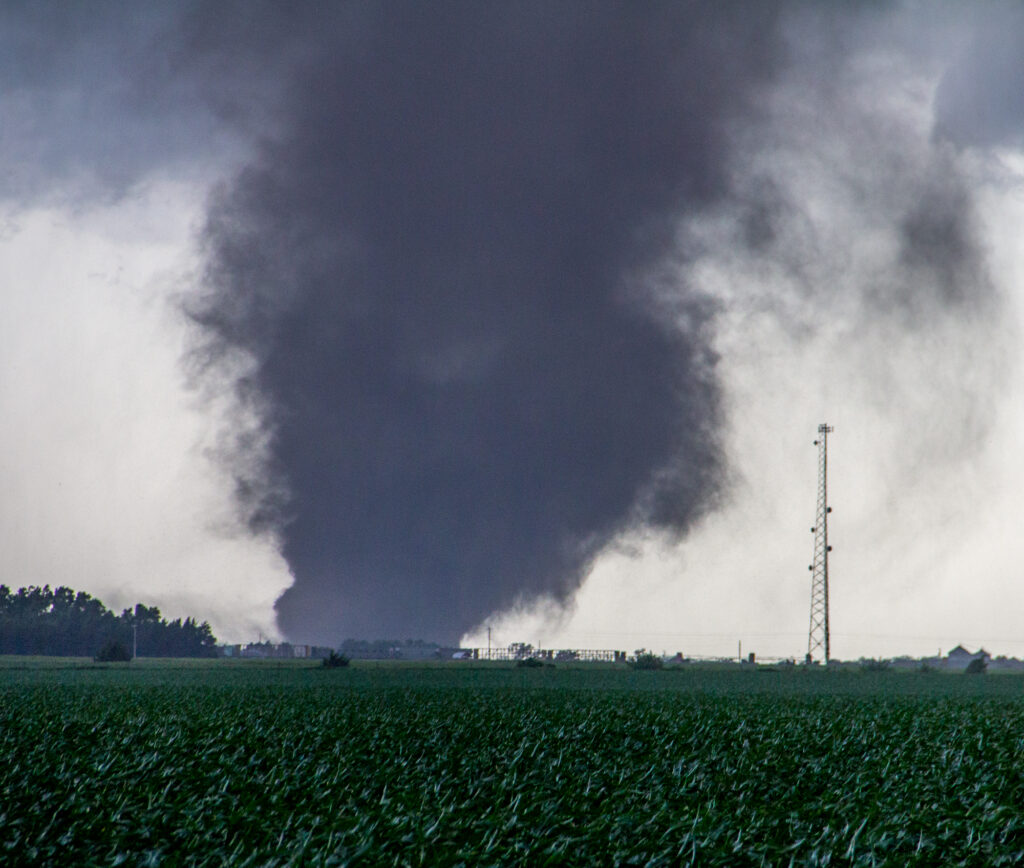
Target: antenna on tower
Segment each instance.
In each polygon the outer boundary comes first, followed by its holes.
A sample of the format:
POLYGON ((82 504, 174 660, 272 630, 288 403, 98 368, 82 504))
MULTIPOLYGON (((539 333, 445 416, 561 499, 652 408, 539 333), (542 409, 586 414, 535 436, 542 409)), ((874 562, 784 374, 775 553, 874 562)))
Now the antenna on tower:
POLYGON ((819 439, 813 442, 818 448, 818 483, 816 521, 815 526, 811 528, 814 538, 813 562, 808 569, 812 572, 810 620, 806 661, 810 663, 814 661, 816 653, 822 653, 826 664, 830 658, 828 556, 832 549, 828 542, 828 516, 832 510, 828 504, 827 489, 827 438, 834 428, 822 422, 818 427, 819 439))

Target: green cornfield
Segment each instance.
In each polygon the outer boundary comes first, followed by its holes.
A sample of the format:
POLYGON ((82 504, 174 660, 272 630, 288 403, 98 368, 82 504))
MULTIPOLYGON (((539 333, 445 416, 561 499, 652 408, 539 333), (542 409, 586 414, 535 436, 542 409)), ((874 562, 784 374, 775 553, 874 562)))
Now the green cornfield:
POLYGON ((0 668, 0 865, 1011 865, 1024 861, 1024 679, 1015 676, 752 670, 633 671, 600 666, 528 671, 493 665, 365 666, 330 671, 306 665, 180 664, 168 661, 104 667, 65 662, 18 666, 7 660, 0 668))

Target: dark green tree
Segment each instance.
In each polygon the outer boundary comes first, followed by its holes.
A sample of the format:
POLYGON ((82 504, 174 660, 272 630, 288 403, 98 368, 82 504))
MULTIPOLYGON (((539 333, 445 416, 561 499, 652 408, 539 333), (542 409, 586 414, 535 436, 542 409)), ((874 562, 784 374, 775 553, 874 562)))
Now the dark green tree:
POLYGON ((139 604, 116 615, 99 600, 65 586, 51 590, 50 585, 22 587, 13 593, 7 585, 0 585, 0 653, 66 656, 92 656, 99 649, 116 641, 131 649, 134 627, 137 632, 139 656, 216 656, 216 640, 208 623, 199 623, 193 618, 168 622, 162 618, 159 609, 139 604))

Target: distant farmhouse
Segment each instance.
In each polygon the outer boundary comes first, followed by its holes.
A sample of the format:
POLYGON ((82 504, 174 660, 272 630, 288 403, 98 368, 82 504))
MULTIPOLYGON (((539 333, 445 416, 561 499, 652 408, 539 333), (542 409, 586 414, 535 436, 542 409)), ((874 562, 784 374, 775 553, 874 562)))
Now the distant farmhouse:
POLYGON ((987 666, 991 660, 991 655, 983 647, 975 652, 971 652, 961 645, 958 645, 952 649, 942 661, 944 668, 954 671, 964 671, 972 661, 978 659, 982 659, 987 666))
POLYGON ((983 647, 973 652, 962 645, 958 645, 946 654, 923 658, 915 658, 907 656, 896 657, 887 662, 895 669, 914 669, 943 670, 951 672, 964 672, 973 660, 982 660, 989 671, 1024 671, 1024 661, 1017 658, 1007 657, 1002 655, 994 657, 983 647))

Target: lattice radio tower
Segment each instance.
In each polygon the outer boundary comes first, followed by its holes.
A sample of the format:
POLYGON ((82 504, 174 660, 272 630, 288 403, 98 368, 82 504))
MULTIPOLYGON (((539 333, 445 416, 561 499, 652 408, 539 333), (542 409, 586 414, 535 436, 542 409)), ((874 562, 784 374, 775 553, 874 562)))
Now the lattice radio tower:
POLYGON ((813 563, 808 567, 812 574, 810 617, 807 657, 808 664, 814 660, 816 653, 822 652, 826 665, 830 659, 828 559, 832 548, 828 543, 828 516, 832 510, 828 504, 827 489, 827 437, 834 429, 823 422, 818 428, 819 438, 813 442, 818 448, 818 482, 816 524, 811 528, 814 538, 813 563))

